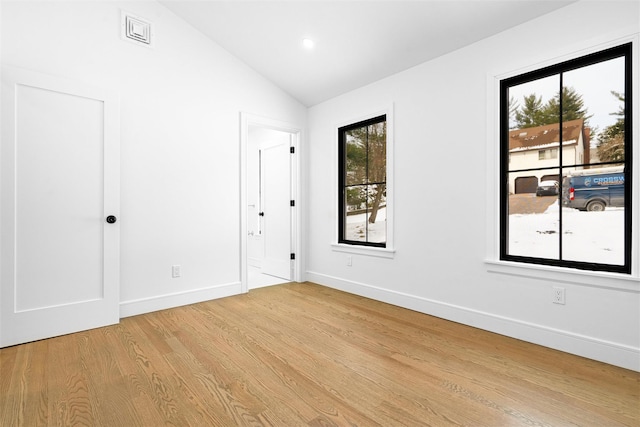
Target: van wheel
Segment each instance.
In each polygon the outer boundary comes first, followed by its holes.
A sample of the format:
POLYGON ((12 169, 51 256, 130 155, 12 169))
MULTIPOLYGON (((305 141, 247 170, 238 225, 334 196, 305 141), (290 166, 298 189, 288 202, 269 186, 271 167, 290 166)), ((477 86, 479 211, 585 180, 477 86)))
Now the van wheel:
POLYGON ((605 205, 603 202, 599 201, 592 201, 587 205, 587 209, 588 211, 597 212, 604 211, 605 209, 605 205))

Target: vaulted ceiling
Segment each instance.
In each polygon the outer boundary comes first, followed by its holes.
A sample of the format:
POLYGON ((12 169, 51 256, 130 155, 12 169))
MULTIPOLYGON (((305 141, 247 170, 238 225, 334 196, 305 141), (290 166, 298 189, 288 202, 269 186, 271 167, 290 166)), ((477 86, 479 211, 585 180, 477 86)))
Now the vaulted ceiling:
POLYGON ((575 0, 490 0, 356 1, 347 0, 335 1, 312 0, 300 1, 268 1, 160 0, 162 4, 305 105, 311 106, 478 41, 565 6, 575 0), (314 42, 314 48, 303 47, 303 38, 308 38, 314 42))

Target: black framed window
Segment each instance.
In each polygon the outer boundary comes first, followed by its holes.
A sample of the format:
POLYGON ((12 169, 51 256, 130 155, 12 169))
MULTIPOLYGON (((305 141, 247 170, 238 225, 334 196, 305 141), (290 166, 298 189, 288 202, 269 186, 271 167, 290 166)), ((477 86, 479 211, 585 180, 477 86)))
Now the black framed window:
POLYGON ((339 201, 338 242, 347 244, 380 247, 386 247, 387 234, 386 219, 387 200, 386 196, 387 186, 387 127, 386 114, 377 117, 338 128, 339 160, 339 201))
POLYGON ((631 273, 632 165, 632 125, 631 98, 632 92, 631 47, 630 43, 503 80, 500 86, 500 260, 592 270, 631 273))

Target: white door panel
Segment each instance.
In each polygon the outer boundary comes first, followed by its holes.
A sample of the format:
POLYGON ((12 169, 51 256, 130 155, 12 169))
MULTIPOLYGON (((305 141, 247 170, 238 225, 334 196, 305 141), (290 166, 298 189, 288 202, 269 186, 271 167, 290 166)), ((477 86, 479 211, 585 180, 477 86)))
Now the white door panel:
POLYGON ((0 289, 0 347, 54 336, 119 322, 119 223, 107 224, 104 217, 119 214, 119 152, 117 103, 107 93, 72 82, 22 70, 4 68, 3 73, 3 122, 0 226, 2 233, 0 289))
POLYGON ((291 198, 290 146, 289 142, 261 149, 262 188, 263 206, 264 217, 263 222, 264 258, 262 268, 263 273, 283 278, 287 280, 291 280, 291 209, 290 202, 291 198))

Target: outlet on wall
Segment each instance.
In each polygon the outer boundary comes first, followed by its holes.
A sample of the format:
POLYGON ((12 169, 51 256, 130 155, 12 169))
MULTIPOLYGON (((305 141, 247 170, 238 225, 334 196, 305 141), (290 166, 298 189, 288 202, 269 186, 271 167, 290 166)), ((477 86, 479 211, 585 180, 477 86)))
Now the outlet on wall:
POLYGON ((172 274, 172 278, 177 278, 181 277, 181 266, 179 265, 172 265, 172 270, 171 268, 172 274))
POLYGON ((558 304, 564 305, 565 303, 565 288, 563 287, 553 287, 553 303, 558 304))

